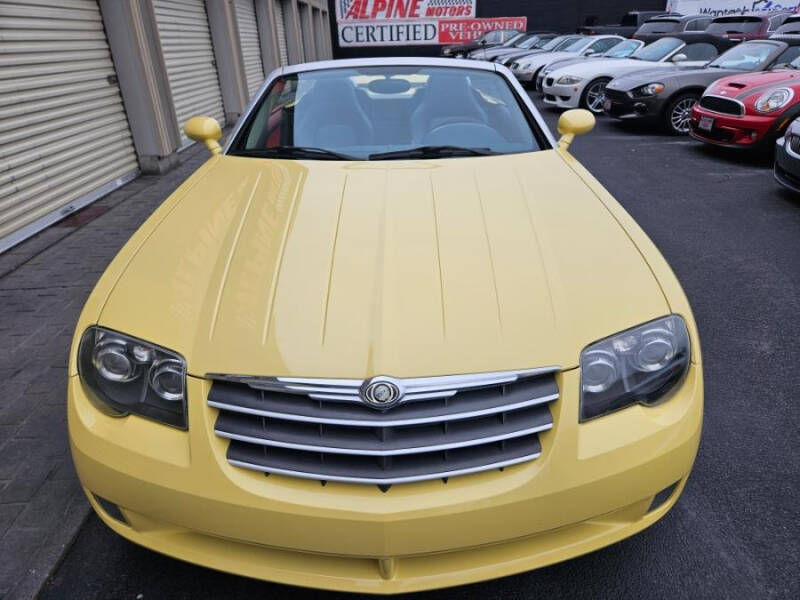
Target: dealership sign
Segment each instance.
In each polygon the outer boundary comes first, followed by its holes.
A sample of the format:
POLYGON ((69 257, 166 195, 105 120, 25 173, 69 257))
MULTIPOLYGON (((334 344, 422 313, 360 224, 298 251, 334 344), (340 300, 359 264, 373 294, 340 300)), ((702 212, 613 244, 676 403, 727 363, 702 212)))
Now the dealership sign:
POLYGON ((524 31, 527 24, 527 17, 475 18, 476 0, 336 0, 336 11, 339 47, 366 46, 391 46, 466 43, 475 39, 487 31, 497 29, 512 29, 524 31))
POLYGON ((667 11, 688 15, 701 13, 716 16, 731 15, 755 12, 787 11, 800 12, 800 0, 679 0, 668 0, 667 11))

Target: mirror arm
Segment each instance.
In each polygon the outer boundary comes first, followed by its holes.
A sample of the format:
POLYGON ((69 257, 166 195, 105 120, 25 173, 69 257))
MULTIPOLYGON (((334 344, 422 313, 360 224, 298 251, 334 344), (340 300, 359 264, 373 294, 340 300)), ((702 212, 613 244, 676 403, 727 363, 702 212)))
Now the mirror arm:
POLYGON ((205 139, 204 143, 209 152, 213 155, 218 155, 222 153, 222 148, 219 143, 215 140, 211 139, 205 139))
POLYGON ((558 148, 567 151, 575 139, 575 133, 567 133, 562 135, 558 141, 558 148))

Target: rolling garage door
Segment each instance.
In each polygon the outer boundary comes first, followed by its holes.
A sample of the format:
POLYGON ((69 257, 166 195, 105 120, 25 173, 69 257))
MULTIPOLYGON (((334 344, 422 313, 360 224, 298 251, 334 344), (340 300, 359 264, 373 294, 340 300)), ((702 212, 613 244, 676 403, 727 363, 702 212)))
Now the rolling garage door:
POLYGON ((189 118, 200 115, 213 117, 225 125, 223 105, 205 4, 203 0, 154 0, 155 17, 182 141, 189 143, 182 128, 189 118))
POLYGON ((252 98, 263 82, 265 77, 261 56, 261 48, 254 4, 253 0, 236 0, 236 16, 244 65, 245 75, 249 98, 252 98))
POLYGON ((286 34, 284 13, 283 0, 274 0, 273 4, 276 30, 276 35, 278 44, 280 65, 285 66, 289 64, 288 55, 287 39, 286 34))
POLYGON ((137 162, 98 6, 96 0, 17 0, 0 2, 0 252, 101 196, 135 176, 137 162))

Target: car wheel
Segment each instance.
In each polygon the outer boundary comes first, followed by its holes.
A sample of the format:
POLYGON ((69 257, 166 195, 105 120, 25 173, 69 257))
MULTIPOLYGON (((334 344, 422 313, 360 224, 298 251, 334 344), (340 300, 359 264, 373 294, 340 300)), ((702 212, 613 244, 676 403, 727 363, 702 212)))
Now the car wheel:
POLYGON ((699 95, 695 93, 680 94, 670 102, 665 111, 664 124, 668 132, 673 135, 688 135, 690 128, 691 109, 699 99, 699 95))
POLYGON ((605 93, 605 89, 611 78, 599 78, 590 82, 585 88, 581 96, 580 103, 580 107, 588 110, 595 114, 602 114, 604 109, 605 93))

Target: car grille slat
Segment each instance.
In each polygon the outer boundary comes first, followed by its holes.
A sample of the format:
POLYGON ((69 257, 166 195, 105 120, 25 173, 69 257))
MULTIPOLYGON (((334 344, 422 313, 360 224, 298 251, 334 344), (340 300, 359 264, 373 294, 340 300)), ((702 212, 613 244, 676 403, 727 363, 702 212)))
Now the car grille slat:
POLYGON ((788 137, 790 149, 796 154, 800 154, 800 136, 791 134, 786 137, 788 137))
POLYGON ((701 107, 713 112, 717 113, 737 116, 741 116, 745 114, 745 108, 743 104, 735 99, 712 95, 706 95, 701 98, 699 103, 701 107))
POLYGON ((397 380, 407 393, 406 401, 382 412, 360 401, 321 398, 318 389, 336 388, 351 398, 350 389, 361 390, 362 380, 312 380, 214 376, 207 404, 219 410, 214 433, 228 441, 227 459, 235 466, 264 472, 318 480, 376 484, 382 487, 406 482, 448 477, 508 466, 537 458, 541 451, 539 434, 552 428, 553 421, 548 405, 559 397, 554 368, 524 371, 397 380), (417 390, 419 398, 409 399, 417 390))

